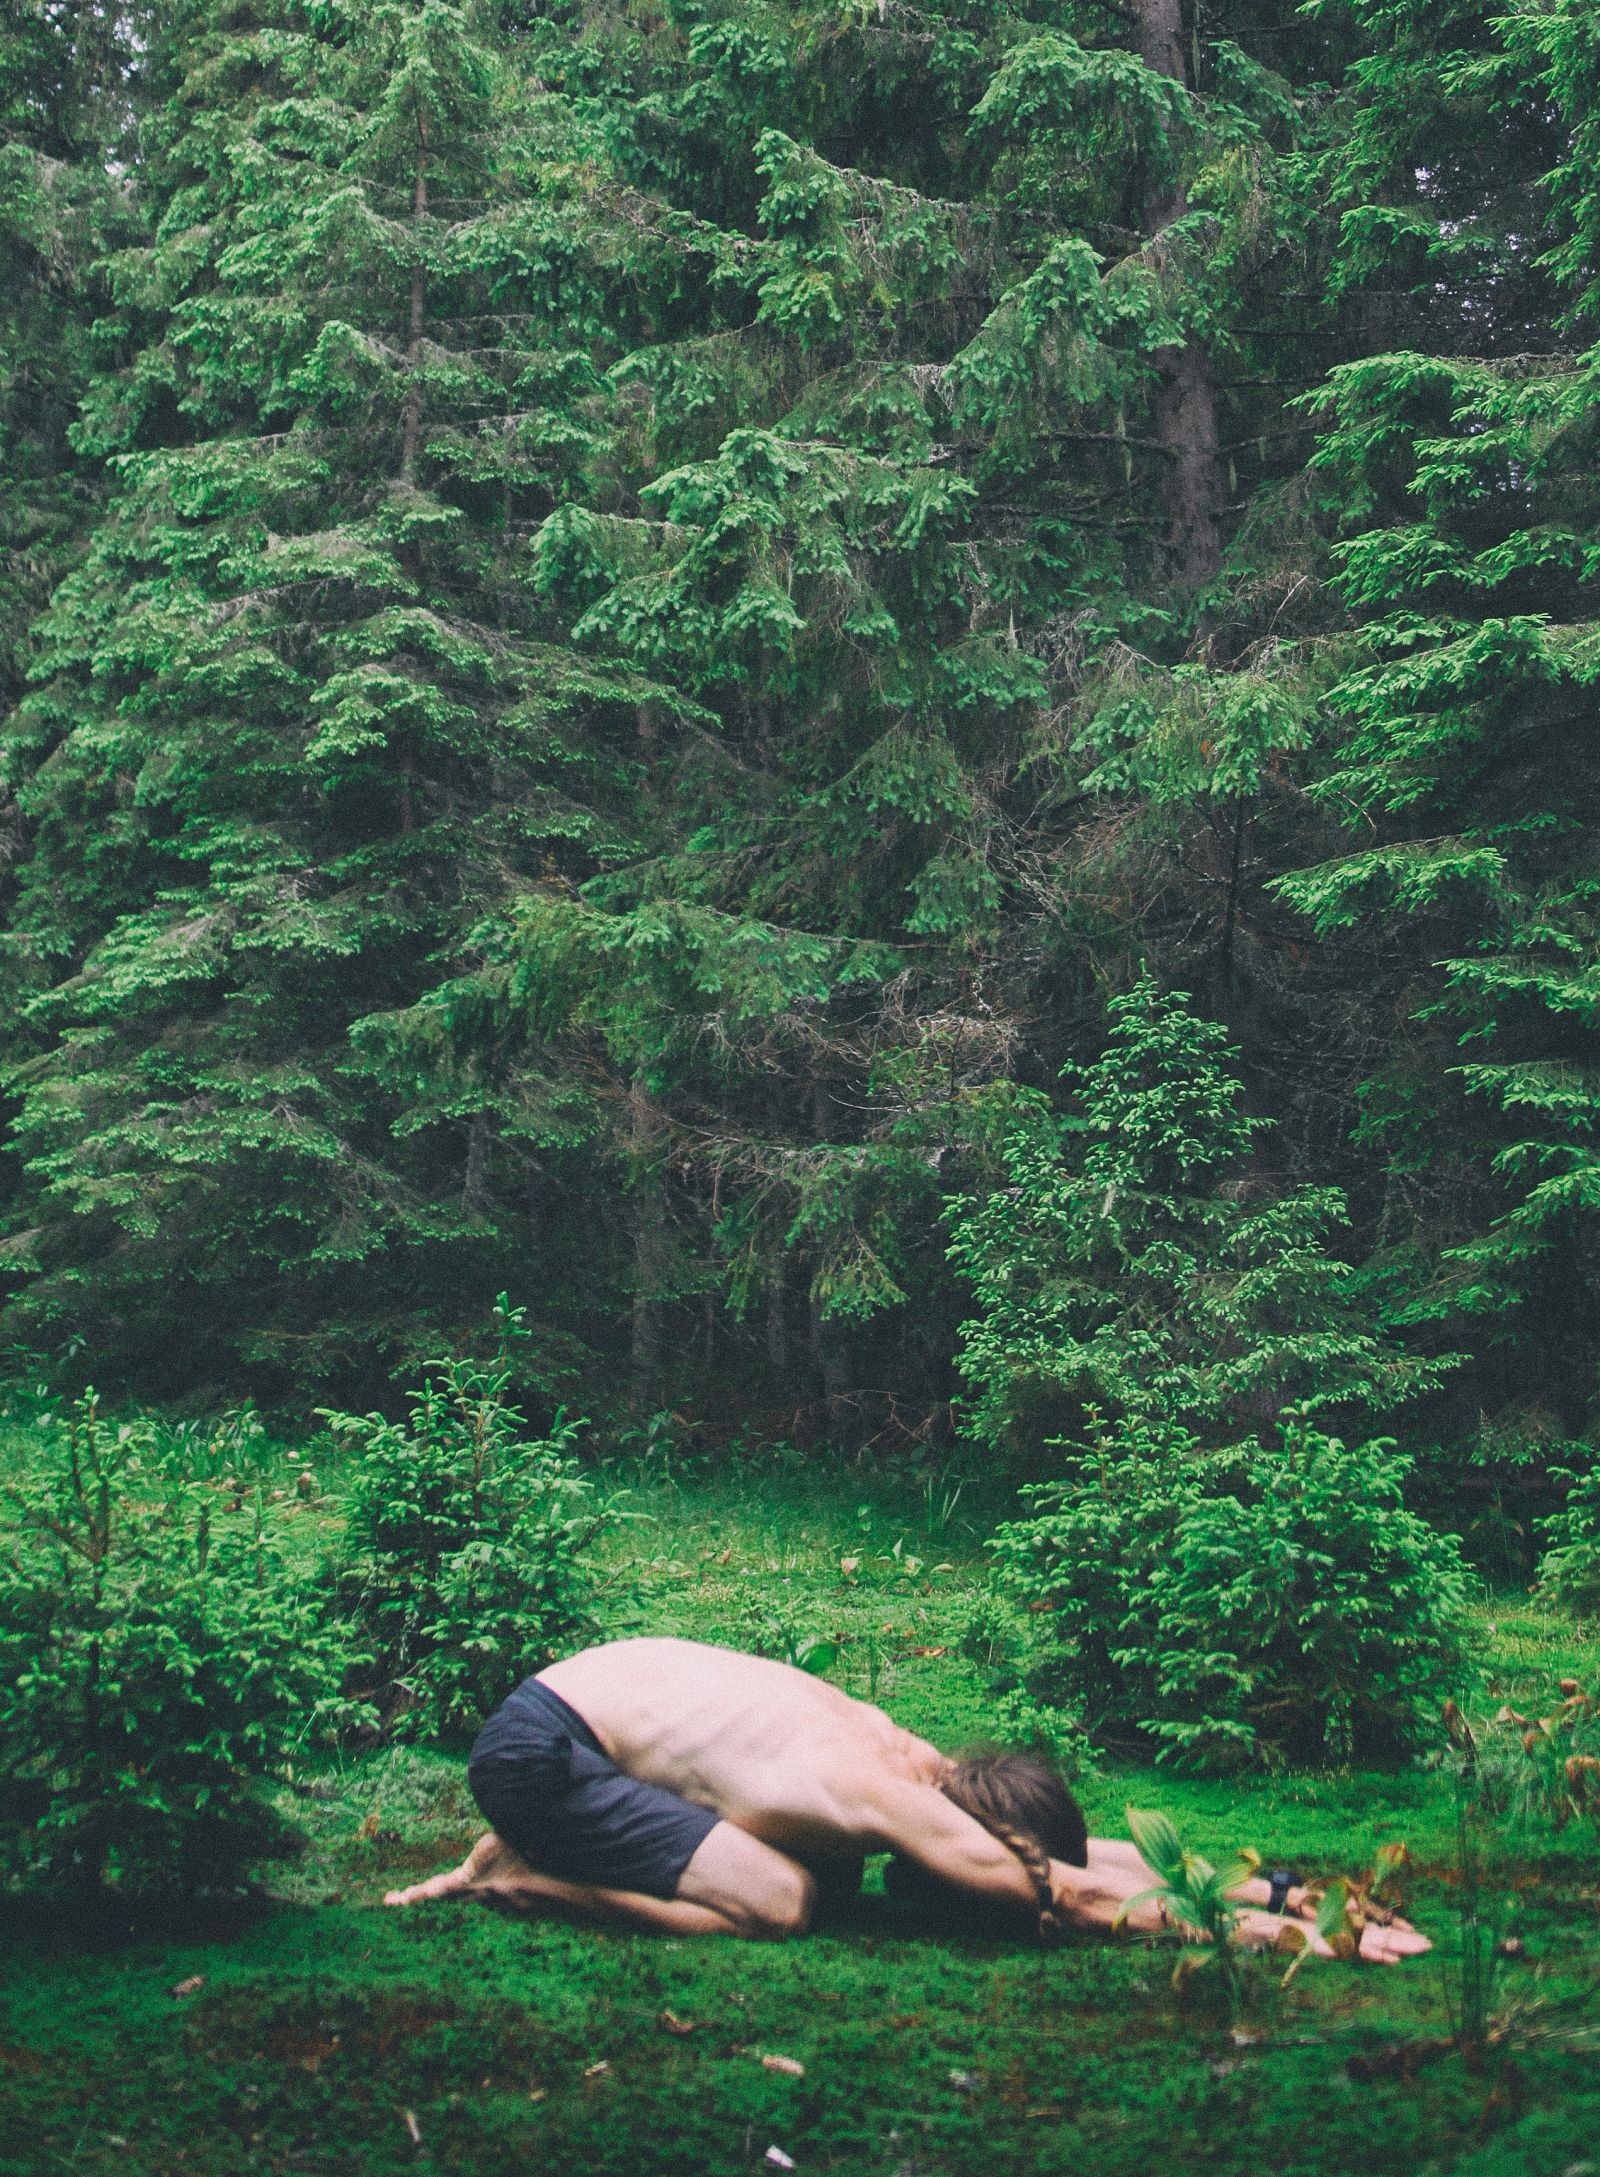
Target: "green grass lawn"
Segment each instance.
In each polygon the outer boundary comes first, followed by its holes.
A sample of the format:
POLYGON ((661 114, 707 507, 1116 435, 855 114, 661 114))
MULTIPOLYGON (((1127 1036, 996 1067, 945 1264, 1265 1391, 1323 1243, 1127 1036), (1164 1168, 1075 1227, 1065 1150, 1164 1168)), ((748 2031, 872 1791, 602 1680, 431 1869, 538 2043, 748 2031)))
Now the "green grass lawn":
MULTIPOLYGON (((1476 2073, 1455 2056, 1362 2082, 1349 2065, 1444 2031, 1457 1930, 1453 1803, 1447 1779, 1421 1770, 1215 1782, 1109 1766, 1084 1787, 1093 1826, 1120 1830, 1126 1802, 1163 1807, 1202 1850, 1246 1844, 1313 1870, 1359 1869, 1385 1840, 1409 1844, 1413 1914, 1440 1943, 1437 1957, 1391 1971, 1311 1963, 1285 1991, 1272 1964, 1256 1966, 1242 2026, 1171 1989, 1171 1945, 1073 1939, 1060 1949, 922 1931, 875 1888, 834 1925, 783 1948, 666 1941, 501 1920, 476 1908, 380 1909, 383 1889, 458 1854, 475 1830, 458 1760, 422 1750, 386 1750, 314 1779, 286 1799, 308 1834, 302 1856, 266 1872, 270 1900, 232 1917, 132 1923, 108 1906, 90 1928, 11 1903, 0 1924, 0 2170, 7 2177, 173 2177, 176 2172, 580 2172, 717 2177, 778 2167, 905 2177, 1070 2171, 1077 2177, 1140 2177, 1167 2168, 1224 2172, 1471 2172, 1473 2177, 1585 2177, 1600 2170, 1600 2050, 1574 2036, 1600 1972, 1600 1842, 1592 1832, 1525 1844, 1498 1874, 1529 1955, 1506 1966, 1496 2001, 1523 2006, 1528 2029, 1476 2073)), ((946 1744, 982 1732, 984 1677, 962 1642, 982 1590, 978 1507, 847 1481, 822 1485, 776 1468, 734 1484, 640 1487, 611 1550, 622 1623, 783 1651, 818 1637, 839 1643, 836 1680, 946 1744)), ((1488 1616, 1489 1678, 1499 1692, 1538 1696, 1562 1670, 1595 1666, 1571 1627, 1517 1601, 1488 1616)))

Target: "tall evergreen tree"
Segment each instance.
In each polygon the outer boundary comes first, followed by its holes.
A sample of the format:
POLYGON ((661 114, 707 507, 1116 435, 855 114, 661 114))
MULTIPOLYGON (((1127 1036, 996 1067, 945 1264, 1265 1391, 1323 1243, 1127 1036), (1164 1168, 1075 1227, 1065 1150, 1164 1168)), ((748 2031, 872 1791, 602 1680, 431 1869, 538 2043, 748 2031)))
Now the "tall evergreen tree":
POLYGON ((225 1369, 242 1348, 275 1378, 340 1370, 474 1306, 546 1217, 544 1153, 585 1128, 560 1107, 504 1149, 470 1061, 421 1073, 389 1037, 358 1044, 354 1025, 425 996, 496 896, 579 828, 559 781, 578 762, 561 724, 573 703, 638 705, 638 688, 590 671, 578 692, 541 647, 537 610, 510 571, 520 524, 543 497, 539 453, 550 374, 574 368, 539 343, 564 251, 553 210, 516 186, 534 145, 466 11, 438 0, 303 9, 288 0, 257 12, 191 8, 169 31, 173 96, 152 121, 145 157, 156 239, 116 260, 117 333, 131 360, 94 386, 79 440, 117 466, 121 486, 83 567, 63 585, 46 619, 40 684, 11 727, 8 759, 34 838, 14 930, 31 974, 18 1132, 34 1183, 12 1257, 35 1272, 16 1319, 25 1330, 67 1323, 184 1376, 225 1369), (176 1307, 189 1327, 180 1355, 161 1336, 176 1307))
MULTIPOLYGON (((37 615, 87 539, 99 499, 97 465, 72 445, 73 420, 92 371, 92 327, 106 299, 98 268, 106 251, 134 237, 137 215, 123 174, 140 92, 134 54, 147 29, 141 8, 112 1, 69 9, 23 0, 0 27, 0 714, 9 710, 24 690, 37 615)), ((14 808, 7 815, 5 860, 9 865, 22 841, 14 808)))
MULTIPOLYGON (((996 24, 953 9, 932 32, 832 18, 798 36, 786 11, 747 9, 689 20, 687 80, 666 36, 641 57, 638 95, 612 125, 621 170, 722 231, 729 315, 625 354, 609 375, 638 405, 637 505, 616 505, 609 471, 553 514, 534 546, 541 582, 575 614, 574 638, 680 686, 714 724, 647 729, 668 849, 596 878, 571 905, 523 912, 513 940, 538 987, 561 988, 573 947, 586 963, 573 1030, 598 1030, 626 1091, 636 1183, 635 1397, 650 1398, 655 1304, 725 1274, 738 1306, 762 1309, 768 1354, 788 1365, 799 1298, 830 1419, 880 1346, 843 1329, 917 1297, 926 1389, 941 1393, 954 1318, 931 1236, 935 1163, 960 1133, 956 1091, 1052 1044, 1062 996, 1085 1007, 1093 935, 1061 928, 1078 848, 1049 816, 1105 752, 1061 746, 1062 714, 1081 710, 1110 747, 1109 691, 1139 677, 1166 692, 1217 569, 1226 510, 1218 365, 1256 352, 1257 287, 1286 243, 1292 199, 1282 156, 1298 126, 1287 84, 1224 34, 1176 49, 1169 9, 1114 32, 1094 9, 996 24), (926 126, 903 128, 907 84, 917 86, 926 126), (827 156, 806 137, 827 112, 827 156)), ((1298 722, 1256 674, 1234 706, 1258 767, 1298 722)))
POLYGON ((1339 854, 1284 881, 1320 932, 1370 931, 1379 992, 1412 1017, 1367 1087, 1365 1128, 1391 1160, 1393 1234, 1416 1258, 1414 1315, 1474 1337, 1484 1355, 1474 1391, 1499 1431, 1559 1437, 1585 1427, 1597 1411, 1595 1314, 1600 1266, 1600 1052, 1596 950, 1600 881, 1592 813, 1600 793, 1593 730, 1600 637, 1594 450, 1600 417, 1593 169, 1600 53, 1591 9, 1562 3, 1486 17, 1480 9, 1358 8, 1392 43, 1363 68, 1351 133, 1332 166, 1335 199, 1347 203, 1342 280, 1394 283, 1404 347, 1342 364, 1319 399, 1315 467, 1344 518, 1336 585, 1361 630, 1361 649, 1327 697, 1339 736, 1313 791, 1358 831, 1339 854))

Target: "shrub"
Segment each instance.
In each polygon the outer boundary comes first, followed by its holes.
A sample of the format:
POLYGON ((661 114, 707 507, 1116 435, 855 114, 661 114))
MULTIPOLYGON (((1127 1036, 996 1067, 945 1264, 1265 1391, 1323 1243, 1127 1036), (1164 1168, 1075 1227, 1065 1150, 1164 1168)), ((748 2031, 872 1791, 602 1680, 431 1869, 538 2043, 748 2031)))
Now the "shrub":
POLYGON ((1078 1712, 1092 1732, 1152 1741, 1162 1756, 1212 1768, 1285 1760, 1383 1754, 1409 1743, 1437 1711, 1434 1696, 1460 1669, 1466 1579, 1457 1546, 1404 1507, 1401 1492, 1408 1463, 1386 1439, 1349 1445, 1319 1431, 1302 1411, 1288 1414, 1279 1441, 1208 1453, 1173 1425, 1125 1421, 1076 1454, 1066 1478, 1028 1490, 1033 1516, 1002 1527, 994 1545, 1004 1586, 1038 1617, 1048 1636, 1028 1682, 1078 1712))
POLYGON ((1549 1546, 1539 1568, 1539 1587, 1557 1605, 1585 1615, 1600 1613, 1600 1464, 1582 1477, 1568 1469, 1555 1470, 1570 1486, 1561 1512, 1542 1524, 1543 1536, 1549 1546))
POLYGON ((593 1629, 591 1577, 582 1553, 613 1517, 569 1456, 580 1426, 559 1415, 549 1437, 532 1439, 507 1395, 524 1314, 499 1296, 499 1345, 490 1362, 456 1358, 432 1362, 403 1422, 322 1410, 331 1431, 355 1456, 349 1488, 347 1580, 353 1608, 373 1640, 385 1684, 382 1698, 388 1728, 404 1735, 464 1736, 522 1679, 593 1629))
POLYGON ((245 1864, 283 1836, 261 1788, 306 1742, 349 1716, 338 1690, 350 1658, 340 1628, 328 1621, 325 1595, 296 1575, 286 1556, 288 1511, 219 1486, 196 1483, 149 1424, 107 1425, 89 1393, 64 1423, 48 1420, 35 1432, 28 1479, 7 1489, 10 1534, 0 1561, 0 1851, 13 1876, 93 1885, 107 1879, 129 1892, 237 1886, 245 1864))

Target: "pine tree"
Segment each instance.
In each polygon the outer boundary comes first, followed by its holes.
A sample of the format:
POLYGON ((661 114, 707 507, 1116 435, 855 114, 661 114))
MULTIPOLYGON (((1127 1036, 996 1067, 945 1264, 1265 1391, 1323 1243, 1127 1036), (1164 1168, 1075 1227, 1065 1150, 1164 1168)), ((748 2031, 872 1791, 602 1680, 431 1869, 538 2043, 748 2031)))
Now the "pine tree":
POLYGON ((35 1272, 16 1319, 26 1334, 68 1325, 182 1378, 229 1367, 242 1346, 278 1381, 369 1366, 373 1346, 408 1349, 429 1321, 472 1312, 531 1224, 550 1242, 543 1156, 587 1131, 567 1096, 501 1146, 494 1096, 466 1053, 424 1069, 412 1040, 357 1028, 435 993, 490 903, 599 821, 561 793, 567 714, 590 703, 636 709, 640 688, 552 656, 513 563, 525 506, 538 506, 548 373, 544 307, 509 345, 495 307, 537 292, 564 252, 556 208, 516 187, 529 147, 467 13, 440 0, 306 12, 286 1, 257 17, 180 16, 166 61, 176 85, 146 150, 156 239, 116 261, 117 331, 131 360, 92 389, 79 439, 116 466, 121 486, 87 556, 46 615, 40 685, 12 723, 7 758, 34 836, 14 929, 31 971, 17 1128, 32 1182, 12 1255, 35 1272), (164 1338, 176 1308, 190 1325, 181 1355, 164 1338))
POLYGON ((1591 815, 1599 788, 1591 726, 1600 661, 1592 452, 1600 416, 1600 349, 1595 348, 1595 31, 1590 9, 1562 4, 1487 19, 1476 9, 1375 8, 1395 47, 1365 68, 1357 125, 1335 170, 1347 203, 1345 281, 1400 267, 1415 285, 1406 328, 1417 344, 1341 365, 1316 406, 1324 431, 1314 461, 1344 519, 1337 586, 1361 629, 1361 652, 1326 697, 1340 736, 1314 791, 1359 831, 1337 857, 1296 873, 1281 888, 1325 932, 1373 929, 1393 965, 1385 978, 1417 1021, 1367 1087, 1365 1127, 1391 1158, 1410 1222, 1421 1211, 1416 1318, 1483 1328, 1479 1405, 1520 1411, 1537 1435, 1577 1432, 1592 1409, 1600 1167, 1596 955, 1600 885, 1591 815))
POLYGON ((1245 1114, 1224 1031, 1190 1011, 1182 993, 1164 994, 1148 975, 1110 1007, 1110 1040, 1093 1066, 1068 1069, 1074 1107, 1062 1118, 1040 1096, 1018 1093, 998 1144, 1004 1180, 983 1195, 951 1201, 951 1258, 971 1288, 977 1313, 963 1327, 962 1372, 971 1388, 968 1430, 999 1455, 1032 1464, 1040 1444, 1079 1429, 1085 1408, 1226 1445, 1275 1422, 1284 1406, 1382 1413, 1437 1381, 1438 1370, 1410 1360, 1384 1335, 1380 1311, 1328 1245, 1345 1212, 1336 1189, 1300 1187, 1271 1194, 1251 1172, 1251 1147, 1264 1122, 1245 1114))

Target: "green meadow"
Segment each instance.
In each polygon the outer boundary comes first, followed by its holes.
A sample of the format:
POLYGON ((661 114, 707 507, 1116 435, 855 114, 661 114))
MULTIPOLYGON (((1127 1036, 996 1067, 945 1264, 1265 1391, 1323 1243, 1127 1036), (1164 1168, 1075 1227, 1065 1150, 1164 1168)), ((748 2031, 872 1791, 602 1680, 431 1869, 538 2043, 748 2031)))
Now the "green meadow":
MULTIPOLYGON (((1432 2045, 1451 2033, 1461 1998, 1462 1901, 1452 1781, 1431 1768, 1203 1781, 1108 1762, 1082 1784, 1094 1828, 1117 1831, 1127 1803, 1169 1811, 1188 1843, 1216 1855, 1245 1843, 1312 1873, 1360 1872, 1386 1842, 1409 1848, 1399 1887, 1437 1952, 1402 1969, 1311 1962, 1283 1989, 1280 1960, 1254 1963, 1243 2017, 1233 2026, 1201 1984, 1174 1992, 1172 1942, 1076 1939, 1046 1954, 1023 1939, 928 1927, 882 1893, 875 1868, 860 1899, 787 1947, 678 1942, 503 1919, 475 1906, 384 1910, 383 1890, 458 1855, 475 1832, 460 1760, 423 1748, 386 1748, 299 1774, 281 1802, 305 1839, 298 1854, 264 1867, 246 1904, 133 1918, 107 1900, 86 1916, 37 1902, 6 1904, 0 1968, 0 2168, 7 2177, 244 2177, 244 2173, 579 2172, 619 2177, 724 2177, 785 2167, 875 2177, 1143 2176, 1179 2161, 1186 2171, 1579 2176, 1600 2137, 1600 2071, 1586 2032, 1600 1968, 1600 1863, 1592 1830, 1490 1843, 1481 1911, 1523 1954, 1501 1960, 1489 2001, 1491 2045, 1471 2063, 1432 2045)), ((829 1675, 948 1745, 983 1733, 987 1680, 972 1628, 986 1592, 981 1511, 942 1488, 894 1490, 851 1472, 797 1475, 776 1459, 729 1480, 635 1480, 628 1518, 607 1543, 619 1622, 786 1653, 824 1640, 838 1649, 829 1675)), ((1593 1650, 1521 1594, 1486 1601, 1486 1679, 1476 1699, 1536 1699, 1593 1650)))

